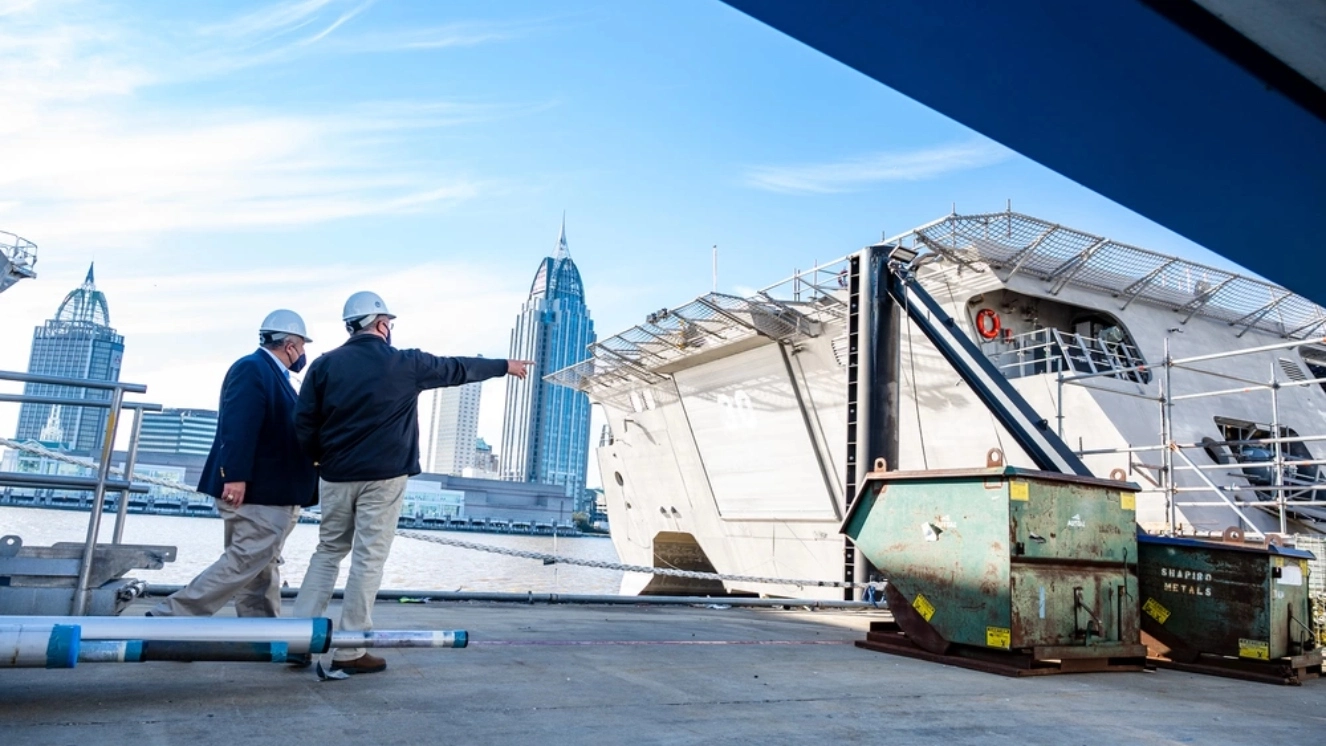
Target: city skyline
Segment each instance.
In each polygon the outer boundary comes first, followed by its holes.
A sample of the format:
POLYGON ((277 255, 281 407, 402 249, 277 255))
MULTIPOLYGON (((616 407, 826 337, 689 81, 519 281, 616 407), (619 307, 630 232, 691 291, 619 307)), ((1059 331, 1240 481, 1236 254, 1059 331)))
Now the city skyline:
POLYGON ((502 444, 498 454, 501 479, 561 485, 578 501, 586 487, 590 436, 590 403, 585 393, 547 382, 544 376, 589 358, 588 346, 596 341, 593 322, 586 304, 583 280, 570 252, 566 236, 566 222, 564 213, 554 253, 541 261, 511 333, 509 359, 532 361, 530 376, 524 380, 507 377, 502 444))

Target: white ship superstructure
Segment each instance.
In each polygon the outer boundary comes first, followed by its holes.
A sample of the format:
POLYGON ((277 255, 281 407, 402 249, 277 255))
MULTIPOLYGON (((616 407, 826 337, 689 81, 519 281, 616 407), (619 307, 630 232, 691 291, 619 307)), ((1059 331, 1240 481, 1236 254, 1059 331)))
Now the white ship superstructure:
MULTIPOLYGON (((888 246, 920 251, 916 274, 921 283, 1100 477, 1120 472, 1143 488, 1137 498, 1137 522, 1147 530, 1206 535, 1234 527, 1249 534, 1326 531, 1325 444, 1326 310, 1270 283, 1094 236, 1011 212, 947 217, 840 260, 802 272, 747 299, 713 292, 594 345, 592 359, 550 377, 586 392, 608 417, 598 454, 615 546, 626 563, 772 577, 827 580, 850 578, 851 554, 838 530, 858 477, 878 455, 881 422, 870 423, 864 404, 881 375, 866 349, 887 308, 872 292, 874 259, 888 246)), ((901 470, 983 466, 989 449, 1001 448, 1012 465, 1031 463, 935 348, 903 315, 892 332, 898 348, 897 460, 901 470)), ((718 584, 639 576, 626 579, 625 592, 718 591, 718 584)), ((840 597, 841 589, 726 583, 726 591, 805 597, 840 597)))

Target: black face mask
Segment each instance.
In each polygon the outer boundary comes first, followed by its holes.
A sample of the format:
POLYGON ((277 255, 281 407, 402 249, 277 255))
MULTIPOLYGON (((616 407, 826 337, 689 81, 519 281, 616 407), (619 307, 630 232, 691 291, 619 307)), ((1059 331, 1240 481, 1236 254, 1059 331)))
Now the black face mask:
POLYGON ((307 361, 306 354, 302 352, 299 356, 289 367, 291 371, 297 374, 301 372, 305 368, 307 361))

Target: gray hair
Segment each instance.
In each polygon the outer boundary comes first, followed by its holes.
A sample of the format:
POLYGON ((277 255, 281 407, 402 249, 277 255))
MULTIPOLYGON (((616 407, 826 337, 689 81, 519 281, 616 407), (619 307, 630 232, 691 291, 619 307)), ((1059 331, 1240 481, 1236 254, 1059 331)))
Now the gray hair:
POLYGON ((275 350, 279 349, 284 346, 285 342, 291 338, 300 339, 299 335, 282 332, 260 332, 260 346, 268 349, 275 350))
POLYGON ((385 317, 380 314, 372 314, 347 321, 346 324, 347 331, 353 336, 364 332, 373 326, 379 318, 385 317))

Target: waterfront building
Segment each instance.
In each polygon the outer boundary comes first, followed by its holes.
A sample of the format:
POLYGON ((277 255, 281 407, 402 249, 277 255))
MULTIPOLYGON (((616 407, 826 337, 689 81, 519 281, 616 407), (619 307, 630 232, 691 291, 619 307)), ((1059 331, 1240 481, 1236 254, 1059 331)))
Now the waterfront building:
POLYGON ((509 358, 534 361, 527 379, 506 378, 505 416, 500 456, 500 475, 505 480, 562 485, 569 496, 578 497, 584 492, 588 463, 590 403, 585 393, 542 380, 545 375, 588 359, 588 346, 596 340, 579 271, 569 254, 564 218, 554 254, 542 260, 512 332, 509 358))
POLYGON ((481 479, 498 479, 500 472, 500 463, 498 455, 482 437, 476 439, 474 448, 475 452, 473 468, 464 473, 463 476, 481 479))
POLYGON ((218 422, 218 412, 210 410, 166 408, 159 412, 144 412, 138 450, 144 454, 182 454, 207 456, 215 438, 218 422))
POLYGON ((476 440, 482 388, 481 382, 461 386, 441 388, 433 390, 427 454, 425 469, 430 472, 439 474, 460 475, 474 466, 476 440))
MULTIPOLYGON (((118 381, 124 349, 123 338, 110 325, 108 307, 105 295, 96 289, 93 269, 90 265, 84 282, 65 297, 54 316, 34 331, 28 368, 28 373, 104 381, 118 381)), ((62 433, 61 447, 75 452, 94 453, 101 447, 108 413, 106 409, 88 408, 67 405, 58 407, 59 428, 62 433)), ((37 440, 52 414, 53 405, 24 403, 20 409, 16 439, 20 441, 37 440)), ((25 395, 89 400, 108 399, 110 392, 47 384, 31 383, 25 385, 25 395)))

